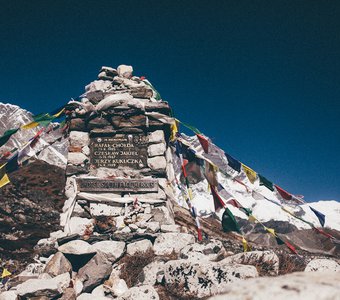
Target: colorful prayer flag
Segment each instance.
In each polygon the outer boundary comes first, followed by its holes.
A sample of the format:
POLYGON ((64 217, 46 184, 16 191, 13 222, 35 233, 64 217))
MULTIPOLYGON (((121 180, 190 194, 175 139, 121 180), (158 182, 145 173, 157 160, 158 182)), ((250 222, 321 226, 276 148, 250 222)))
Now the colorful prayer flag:
POLYGON ((317 217, 322 227, 324 227, 325 221, 325 215, 315 209, 310 206, 309 207, 314 213, 317 217))
POLYGON ((209 151, 209 142, 207 138, 200 134, 196 134, 197 137, 205 153, 208 153, 209 151))
POLYGON ((210 187, 214 202, 214 205, 215 211, 219 211, 221 208, 225 207, 225 204, 221 197, 219 196, 214 186, 210 185, 210 187))
POLYGON ((281 197, 285 200, 292 200, 292 195, 288 192, 283 189, 277 185, 274 185, 276 190, 281 197))
POLYGON ((242 162, 242 165, 243 169, 247 176, 249 180, 253 185, 254 183, 255 182, 257 177, 257 173, 249 167, 245 165, 242 162))
POLYGON ((229 166, 235 170, 235 171, 240 172, 241 168, 241 163, 237 160, 233 158, 233 157, 226 153, 225 154, 225 155, 227 158, 229 166))
POLYGON ((259 174, 258 174, 260 181, 260 185, 262 185, 268 188, 269 190, 274 191, 273 183, 271 182, 263 176, 259 174))
POLYGON ((4 278, 9 276, 13 274, 8 271, 8 270, 4 268, 2 274, 1 278, 4 278))
POLYGON ((231 211, 227 208, 226 208, 223 214, 222 219, 222 227, 225 232, 236 231, 236 232, 240 232, 240 229, 238 224, 234 216, 231 211))
POLYGON ((248 252, 252 250, 251 246, 250 246, 244 237, 242 237, 242 241, 244 252, 248 252))
POLYGON ((16 133, 19 129, 19 128, 15 129, 10 129, 6 131, 3 135, 3 136, 0 137, 0 147, 7 143, 11 136, 16 133))

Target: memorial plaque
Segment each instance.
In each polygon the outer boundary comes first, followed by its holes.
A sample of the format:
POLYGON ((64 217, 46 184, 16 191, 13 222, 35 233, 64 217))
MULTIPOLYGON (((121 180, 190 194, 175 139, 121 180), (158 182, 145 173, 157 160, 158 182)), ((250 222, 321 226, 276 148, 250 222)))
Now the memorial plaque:
POLYGON ((129 167, 135 169, 140 169, 147 166, 147 155, 148 137, 141 134, 118 134, 111 137, 100 137, 92 138, 90 146, 91 154, 90 153, 91 160, 91 164, 96 167, 118 168, 120 166, 129 167))
POLYGON ((135 179, 117 179, 107 180, 103 179, 83 178, 77 178, 76 181, 77 181, 78 189, 85 192, 158 192, 158 179, 143 179, 139 180, 135 179))

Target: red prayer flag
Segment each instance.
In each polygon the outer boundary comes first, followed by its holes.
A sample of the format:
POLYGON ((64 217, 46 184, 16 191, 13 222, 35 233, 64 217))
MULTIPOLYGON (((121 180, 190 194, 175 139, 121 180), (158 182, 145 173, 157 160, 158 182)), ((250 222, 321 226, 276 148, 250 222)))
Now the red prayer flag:
POLYGON ((225 204, 221 197, 219 196, 214 186, 210 185, 211 191, 213 196, 214 204, 215 211, 219 211, 220 209, 225 207, 225 204))
POLYGON ((283 199, 288 200, 292 200, 292 196, 291 194, 280 187, 274 184, 275 187, 278 192, 283 199))
POLYGON ((227 204, 233 205, 233 206, 237 208, 241 208, 242 206, 237 200, 233 199, 232 199, 228 201, 227 200, 227 204))
POLYGON ((205 153, 208 153, 209 149, 209 142, 204 136, 200 134, 196 134, 197 137, 205 153))

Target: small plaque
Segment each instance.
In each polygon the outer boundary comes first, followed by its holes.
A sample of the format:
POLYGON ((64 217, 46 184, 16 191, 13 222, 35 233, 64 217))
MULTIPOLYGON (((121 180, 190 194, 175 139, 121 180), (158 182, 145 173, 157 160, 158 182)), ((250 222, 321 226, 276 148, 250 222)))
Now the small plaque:
POLYGON ((77 178, 77 184, 80 191, 89 192, 158 192, 158 179, 143 179, 139 180, 135 179, 114 179, 110 180, 87 178, 77 178))
POLYGON ((91 164, 96 167, 117 168, 121 166, 129 167, 135 169, 140 169, 147 166, 147 153, 148 137, 141 134, 118 134, 111 137, 97 137, 91 139, 91 147, 90 151, 91 164))

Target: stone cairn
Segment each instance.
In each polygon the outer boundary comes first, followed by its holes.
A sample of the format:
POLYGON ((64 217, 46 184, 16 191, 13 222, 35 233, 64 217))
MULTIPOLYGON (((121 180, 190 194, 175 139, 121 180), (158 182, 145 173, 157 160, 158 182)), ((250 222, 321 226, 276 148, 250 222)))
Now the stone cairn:
MULTIPOLYGON (((185 228, 175 224, 172 211, 174 200, 173 182, 175 178, 172 151, 169 146, 170 126, 174 121, 170 116, 170 108, 167 102, 160 100, 159 94, 147 80, 132 75, 132 67, 121 65, 117 69, 102 67, 98 79, 88 85, 81 101, 70 101, 65 109, 69 126, 69 149, 65 195, 67 196, 60 219, 62 230, 50 233, 50 237, 39 241, 35 249, 38 254, 35 263, 28 265, 26 269, 6 284, 7 291, 0 294, 0 300, 29 299, 97 300, 106 299, 132 300, 167 299, 199 299, 229 290, 232 283, 259 276, 257 268, 260 260, 266 267, 267 275, 278 275, 279 257, 272 251, 255 251, 237 254, 226 251, 221 240, 209 240, 199 243, 185 228)), ((327 261, 318 264, 316 268, 339 268, 338 264, 327 261)))

